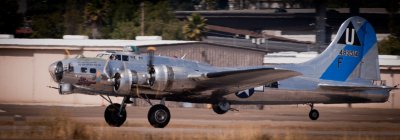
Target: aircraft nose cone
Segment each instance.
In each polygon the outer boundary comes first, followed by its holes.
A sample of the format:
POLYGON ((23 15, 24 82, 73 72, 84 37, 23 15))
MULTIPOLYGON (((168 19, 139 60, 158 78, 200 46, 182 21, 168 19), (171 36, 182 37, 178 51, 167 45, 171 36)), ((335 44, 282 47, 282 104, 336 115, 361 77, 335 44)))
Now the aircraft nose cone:
POLYGON ((49 66, 49 72, 54 81, 58 82, 62 80, 61 79, 63 78, 63 71, 64 73, 63 67, 63 63, 60 61, 58 61, 54 63, 49 66))

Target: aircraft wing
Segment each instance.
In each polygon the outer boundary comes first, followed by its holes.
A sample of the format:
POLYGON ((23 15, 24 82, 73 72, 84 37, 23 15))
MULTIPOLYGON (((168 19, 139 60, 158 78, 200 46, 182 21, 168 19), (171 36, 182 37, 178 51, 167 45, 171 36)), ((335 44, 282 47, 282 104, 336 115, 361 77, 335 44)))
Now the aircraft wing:
POLYGON ((386 89, 390 90, 397 89, 396 87, 382 86, 373 86, 357 85, 342 85, 326 84, 319 84, 318 86, 321 88, 332 90, 347 90, 354 91, 371 90, 377 90, 386 89))
POLYGON ((191 80, 192 79, 198 82, 197 87, 200 89, 217 89, 226 91, 231 93, 267 84, 281 80, 296 76, 301 75, 301 73, 294 71, 282 69, 270 68, 262 68, 239 69, 237 70, 229 70, 214 72, 204 73, 200 75, 196 76, 190 76, 191 80))

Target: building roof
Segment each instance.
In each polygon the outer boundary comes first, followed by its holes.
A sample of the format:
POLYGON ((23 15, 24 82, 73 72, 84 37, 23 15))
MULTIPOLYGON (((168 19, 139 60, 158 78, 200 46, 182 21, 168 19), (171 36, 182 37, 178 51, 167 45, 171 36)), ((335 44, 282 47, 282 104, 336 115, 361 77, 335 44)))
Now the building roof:
POLYGON ((206 44, 242 49, 256 51, 267 52, 267 50, 263 48, 255 48, 239 46, 213 43, 207 42, 192 41, 174 40, 123 40, 101 39, 21 39, 13 38, 1 39, 0 37, 0 48, 17 49, 57 49, 80 50, 123 50, 123 46, 131 46, 144 47, 155 46, 160 47, 173 45, 194 44, 192 43, 201 44, 206 44))
POLYGON ((197 41, 193 41, 163 40, 121 40, 101 39, 0 39, 0 46, 8 45, 29 46, 84 46, 103 47, 101 46, 108 47, 118 47, 130 45, 139 46, 164 45, 162 44, 176 44, 193 43, 197 41))
MULTIPOLYGON (((280 52, 278 53, 271 53, 264 56, 264 64, 290 64, 301 63, 309 60, 317 56, 319 54, 316 52, 303 52, 299 53, 295 52, 280 52)), ((379 55, 379 62, 380 66, 387 66, 396 67, 400 67, 400 56, 396 55, 379 55)))
POLYGON ((297 43, 310 44, 310 42, 308 41, 300 41, 293 39, 291 39, 283 37, 271 35, 264 34, 264 35, 253 31, 241 29, 238 29, 221 26, 213 25, 208 25, 206 26, 208 30, 214 30, 216 31, 228 33, 240 35, 248 35, 252 37, 261 38, 267 38, 270 40, 277 41, 288 42, 297 43))

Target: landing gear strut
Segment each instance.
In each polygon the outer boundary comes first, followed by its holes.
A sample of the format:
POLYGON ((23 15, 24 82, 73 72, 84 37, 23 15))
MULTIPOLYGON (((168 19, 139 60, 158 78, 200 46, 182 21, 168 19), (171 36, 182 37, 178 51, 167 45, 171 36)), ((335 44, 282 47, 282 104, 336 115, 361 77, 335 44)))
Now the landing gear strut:
POLYGON ((318 110, 314 109, 314 104, 312 103, 308 105, 312 108, 311 109, 309 113, 309 118, 312 120, 317 120, 319 118, 319 114, 318 110))
MULTIPOLYGON (((104 113, 104 117, 107 123, 111 126, 115 127, 119 127, 125 122, 127 115, 125 108, 127 103, 134 103, 131 101, 129 101, 130 96, 125 96, 121 104, 116 103, 112 103, 110 98, 105 98, 104 96, 100 95, 103 98, 111 104, 106 108, 106 109, 104 113)), ((166 98, 163 98, 160 103, 161 104, 152 105, 150 101, 151 100, 145 100, 152 106, 150 109, 148 113, 148 120, 151 125, 156 128, 163 128, 168 125, 169 122, 171 117, 169 109, 164 105, 165 99, 166 98)))

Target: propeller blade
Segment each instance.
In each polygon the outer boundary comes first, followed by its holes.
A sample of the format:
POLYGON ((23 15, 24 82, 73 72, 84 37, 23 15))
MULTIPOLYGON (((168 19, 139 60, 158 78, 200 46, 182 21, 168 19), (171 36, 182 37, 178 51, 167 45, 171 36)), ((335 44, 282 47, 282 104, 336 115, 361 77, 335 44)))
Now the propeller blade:
POLYGON ((153 86, 155 81, 155 75, 154 77, 155 72, 154 65, 154 54, 156 50, 156 48, 154 47, 149 47, 147 48, 148 54, 148 68, 147 68, 149 76, 150 76, 148 81, 150 86, 153 86))

